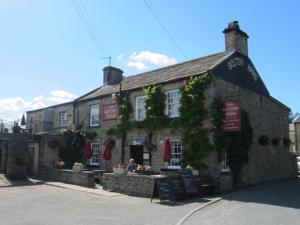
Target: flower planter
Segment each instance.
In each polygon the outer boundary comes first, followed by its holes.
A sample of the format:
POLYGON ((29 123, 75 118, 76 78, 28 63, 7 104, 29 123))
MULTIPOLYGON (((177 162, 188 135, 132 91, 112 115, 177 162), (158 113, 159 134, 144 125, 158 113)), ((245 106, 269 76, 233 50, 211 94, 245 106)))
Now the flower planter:
POLYGON ((126 168, 117 168, 113 167, 113 173, 118 174, 126 174, 128 172, 126 168))
POLYGON ((82 166, 74 165, 72 168, 73 171, 78 172, 83 171, 83 167, 82 166))

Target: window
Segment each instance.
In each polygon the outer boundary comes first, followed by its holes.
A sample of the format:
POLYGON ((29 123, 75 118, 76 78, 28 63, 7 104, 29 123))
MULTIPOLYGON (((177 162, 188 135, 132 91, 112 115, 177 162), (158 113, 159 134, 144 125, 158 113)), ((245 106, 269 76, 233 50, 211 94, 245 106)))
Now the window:
POLYGON ((141 121, 145 120, 146 116, 145 103, 145 96, 138 96, 140 97, 136 97, 136 121, 141 121))
POLYGON ((67 112, 61 112, 59 113, 60 119, 60 124, 58 124, 62 127, 68 126, 67 125, 67 112))
POLYGON ((99 111, 100 111, 99 108, 99 104, 94 104, 96 105, 91 105, 90 108, 90 126, 93 127, 98 126, 100 125, 99 116, 100 118, 99 111))
POLYGON ((91 143, 92 155, 91 159, 89 160, 89 164, 92 165, 96 166, 100 165, 100 143, 91 143))
POLYGON ((179 90, 172 90, 174 91, 170 91, 166 92, 166 115, 167 115, 172 118, 173 117, 179 117, 179 110, 181 94, 180 94, 179 90))
POLYGON ((230 169, 227 163, 227 152, 225 149, 223 152, 223 157, 220 164, 221 164, 221 172, 230 172, 230 169))
POLYGON ((182 154, 182 144, 181 140, 170 140, 171 146, 171 156, 169 168, 181 168, 182 154))

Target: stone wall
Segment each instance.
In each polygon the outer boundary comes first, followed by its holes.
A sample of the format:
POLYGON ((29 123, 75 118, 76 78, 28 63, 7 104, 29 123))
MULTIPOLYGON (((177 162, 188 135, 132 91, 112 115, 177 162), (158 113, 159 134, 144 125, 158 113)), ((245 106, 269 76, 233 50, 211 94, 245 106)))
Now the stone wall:
POLYGON ((25 179, 29 171, 30 163, 30 155, 27 147, 28 143, 34 142, 34 136, 29 134, 10 134, 0 133, 0 153, 1 157, 0 164, 0 169, 1 173, 5 173, 9 178, 14 179, 25 179))
POLYGON ((295 146, 297 155, 300 156, 300 123, 298 122, 296 123, 295 124, 295 146))
POLYGON ((94 172, 90 171, 83 171, 77 172, 72 170, 60 169, 56 169, 54 170, 45 170, 41 172, 41 176, 45 179, 63 182, 82 186, 87 187, 94 187, 94 181, 95 177, 94 172))
POLYGON ((241 108, 245 110, 248 113, 253 131, 253 143, 249 153, 249 162, 244 167, 240 182, 240 186, 244 186, 267 182, 273 180, 291 178, 296 177, 297 171, 294 156, 291 155, 289 151, 289 147, 283 145, 282 138, 289 138, 289 122, 288 117, 289 113, 289 109, 271 97, 259 95, 249 90, 237 86, 220 79, 214 79, 214 91, 216 96, 219 96, 223 99, 233 99, 238 100, 241 104, 241 108), (263 146, 258 143, 258 139, 260 135, 267 135, 270 140, 268 145, 263 146), (275 146, 270 143, 276 137, 280 138, 280 142, 279 146, 275 146))
POLYGON ((154 179, 152 176, 142 175, 128 175, 118 174, 108 173, 104 173, 102 176, 103 188, 105 190, 118 192, 130 195, 145 197, 151 197, 153 191, 154 183, 154 179))

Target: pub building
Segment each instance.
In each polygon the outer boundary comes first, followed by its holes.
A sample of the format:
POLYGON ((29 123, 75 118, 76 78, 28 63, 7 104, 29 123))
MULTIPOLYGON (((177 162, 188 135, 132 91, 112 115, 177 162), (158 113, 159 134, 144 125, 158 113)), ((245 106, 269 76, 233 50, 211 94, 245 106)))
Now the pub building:
MULTIPOLYGON (((119 164, 127 164, 132 157, 138 165, 150 166, 155 173, 165 173, 183 168, 184 154, 183 132, 181 128, 173 129, 168 127, 152 130, 133 127, 121 135, 108 134, 108 130, 117 126, 123 118, 120 118, 118 110, 118 96, 124 92, 132 104, 132 111, 129 115, 129 122, 142 121, 146 119, 145 101, 146 101, 144 89, 156 85, 161 85, 161 91, 165 96, 165 115, 170 118, 180 118, 180 100, 182 96, 180 89, 187 84, 194 77, 210 74, 212 78, 210 83, 204 92, 205 99, 204 107, 208 114, 203 121, 203 125, 208 131, 209 142, 213 146, 213 122, 210 116, 211 107, 215 99, 221 99, 224 104, 223 107, 224 117, 222 121, 222 132, 241 132, 241 110, 247 113, 252 130, 252 143, 248 152, 248 161, 243 165, 238 182, 238 186, 249 186, 274 180, 295 177, 296 172, 288 145, 282 140, 287 140, 289 133, 289 108, 271 96, 262 79, 248 55, 248 34, 241 30, 237 21, 232 21, 223 31, 225 38, 225 51, 136 75, 123 77, 123 70, 110 66, 103 68, 103 85, 69 104, 68 116, 75 125, 82 124, 83 128, 97 133, 96 138, 92 140, 91 145, 93 156, 87 163, 95 168, 111 171, 119 164), (169 159, 164 160, 165 148, 166 143, 169 147, 170 153, 169 159), (113 148, 107 149, 107 140, 113 140, 114 144, 113 148), (260 143, 261 137, 265 137, 269 140, 267 144, 260 143), (109 150, 109 157, 103 157, 103 152, 109 150)), ((200 175, 209 175, 221 190, 227 190, 233 188, 233 176, 226 157, 226 148, 223 153, 221 159, 216 151, 212 150, 203 161, 207 167, 199 170, 200 175)), ((127 189, 122 192, 133 193, 129 187, 133 188, 140 186, 134 182, 148 183, 144 180, 136 181, 125 185, 127 189)), ((113 185, 114 174, 105 174, 104 185, 113 185)), ((34 111, 28 112, 27 119, 36 120, 34 111)), ((120 181, 128 182, 130 175, 123 175, 127 179, 119 177, 120 181)), ((54 113, 60 113, 53 106, 54 113)), ((107 188, 116 190, 119 188, 107 188)))

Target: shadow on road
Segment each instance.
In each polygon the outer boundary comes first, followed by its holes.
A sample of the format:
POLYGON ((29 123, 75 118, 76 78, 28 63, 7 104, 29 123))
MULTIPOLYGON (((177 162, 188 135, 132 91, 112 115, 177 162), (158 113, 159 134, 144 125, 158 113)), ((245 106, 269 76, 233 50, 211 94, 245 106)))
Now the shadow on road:
POLYGON ((278 181, 267 184, 262 185, 245 190, 240 191, 233 194, 228 197, 224 198, 225 200, 232 201, 250 202, 264 204, 272 205, 291 208, 300 209, 300 178, 298 177, 297 179, 281 181, 278 181))
POLYGON ((13 180, 6 178, 4 174, 0 174, 0 188, 8 187, 21 186, 25 186, 36 185, 43 184, 43 182, 41 181, 34 181, 29 179, 27 180, 13 180))

